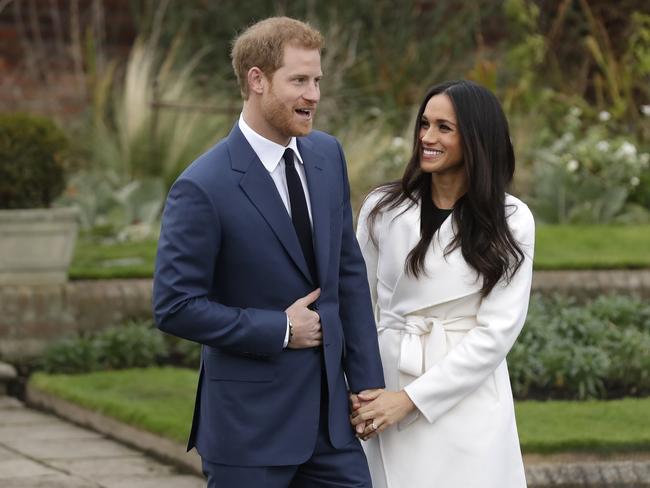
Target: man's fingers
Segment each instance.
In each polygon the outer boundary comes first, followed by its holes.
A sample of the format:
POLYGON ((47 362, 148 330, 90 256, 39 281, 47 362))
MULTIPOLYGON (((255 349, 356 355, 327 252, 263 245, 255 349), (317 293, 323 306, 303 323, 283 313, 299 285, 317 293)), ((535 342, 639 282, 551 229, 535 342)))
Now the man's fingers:
POLYGON ((371 411, 363 413, 359 413, 359 411, 357 411, 353 413, 351 417, 351 421, 352 425, 359 425, 364 424, 365 426, 366 421, 373 419, 374 419, 375 414, 371 411))
POLYGON ((305 296, 296 300, 296 304, 297 303, 305 307, 307 307, 319 298, 321 292, 320 288, 317 288, 305 296))

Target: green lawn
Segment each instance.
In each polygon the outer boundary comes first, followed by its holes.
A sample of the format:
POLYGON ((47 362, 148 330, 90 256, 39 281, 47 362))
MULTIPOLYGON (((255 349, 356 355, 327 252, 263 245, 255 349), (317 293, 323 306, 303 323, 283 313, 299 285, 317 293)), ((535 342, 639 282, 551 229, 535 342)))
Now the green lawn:
MULTIPOLYGON (((535 267, 540 270, 571 269, 650 268, 650 226, 645 226, 538 226, 537 233, 535 267)), ((156 248, 156 240, 132 243, 98 244, 82 237, 78 242, 70 273, 71 279, 130 278, 150 278, 153 272, 156 248)))
POLYGON ((40 373, 34 374, 30 379, 30 384, 46 392, 114 418, 183 443, 187 440, 193 408, 197 375, 195 370, 176 368, 147 368, 73 375, 48 375, 40 373))
POLYGON ((69 274, 71 279, 137 278, 147 278, 152 277, 153 273, 157 241, 149 240, 150 241, 106 244, 99 244, 87 238, 80 237, 77 242, 75 252, 69 274))
MULTIPOLYGON (((30 384, 40 389, 70 401, 180 442, 185 442, 190 426, 197 374, 195 370, 168 368, 150 368, 96 373, 80 375, 48 375, 37 373, 31 377, 30 384)), ((650 451, 650 398, 614 401, 566 402, 561 401, 539 402, 518 402, 516 406, 519 431, 523 450, 528 453, 552 453, 569 451, 608 452, 631 450, 650 451)))
POLYGON ((564 226, 537 226, 535 258, 535 268, 541 270, 564 269, 650 268, 650 225, 638 226, 564 226))
POLYGON ((550 401, 544 402, 530 401, 516 402, 517 422, 523 451, 531 453, 550 453, 568 451, 604 452, 621 451, 650 451, 650 398, 627 398, 622 400, 606 401, 550 401))

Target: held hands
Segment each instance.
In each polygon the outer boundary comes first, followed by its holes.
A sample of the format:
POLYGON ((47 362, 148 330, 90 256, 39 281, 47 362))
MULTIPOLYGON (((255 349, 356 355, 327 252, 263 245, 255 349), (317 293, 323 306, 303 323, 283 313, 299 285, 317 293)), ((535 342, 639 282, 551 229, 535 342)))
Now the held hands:
POLYGON ((304 297, 300 298, 285 310, 291 324, 291 333, 287 347, 294 349, 298 349, 316 347, 322 345, 322 332, 320 320, 320 316, 314 311, 307 308, 320 297, 320 287, 304 297))
POLYGON ((349 395, 352 407, 351 422, 355 429, 359 438, 366 440, 376 434, 397 423, 416 408, 414 404, 404 391, 395 392, 379 389, 363 391, 357 395, 349 395))

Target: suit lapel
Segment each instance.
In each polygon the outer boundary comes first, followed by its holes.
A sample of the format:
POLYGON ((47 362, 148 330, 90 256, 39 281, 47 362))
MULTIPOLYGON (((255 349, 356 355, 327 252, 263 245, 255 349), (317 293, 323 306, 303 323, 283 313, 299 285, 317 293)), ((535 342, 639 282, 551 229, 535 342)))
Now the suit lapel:
POLYGON ((302 158, 307 179, 311 206, 313 225, 313 237, 318 275, 322 285, 327 273, 330 243, 330 215, 327 176, 323 157, 313 149, 313 144, 308 139, 300 138, 298 142, 299 151, 302 158))
POLYGON ((291 258, 306 278, 311 280, 309 270, 290 218, 271 177, 239 129, 236 123, 228 137, 228 146, 231 158, 231 163, 233 170, 244 173, 239 183, 241 188, 271 228, 291 258))

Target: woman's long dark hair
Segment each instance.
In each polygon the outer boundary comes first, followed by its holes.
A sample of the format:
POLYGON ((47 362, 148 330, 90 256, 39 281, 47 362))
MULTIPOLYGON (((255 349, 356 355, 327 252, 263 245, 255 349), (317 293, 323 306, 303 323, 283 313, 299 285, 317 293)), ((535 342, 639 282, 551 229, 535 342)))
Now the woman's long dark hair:
POLYGON ((505 193, 514 173, 515 161, 506 117, 497 99, 489 90, 469 81, 462 80, 447 82, 434 86, 427 92, 418 112, 415 126, 412 155, 401 180, 380 186, 383 195, 369 214, 368 224, 371 228, 380 212, 385 209, 393 209, 408 201, 407 209, 421 202, 421 219, 420 240, 410 252, 405 265, 407 272, 417 277, 424 272, 424 260, 434 235, 431 189, 431 175, 420 170, 420 133, 422 117, 427 103, 433 96, 445 93, 450 99, 455 111, 462 144, 463 162, 467 178, 468 190, 455 204, 453 214, 454 225, 456 232, 453 240, 445 250, 445 255, 460 247, 465 260, 483 279, 481 294, 486 296, 503 276, 509 281, 523 261, 524 254, 512 235, 506 222, 505 193))

